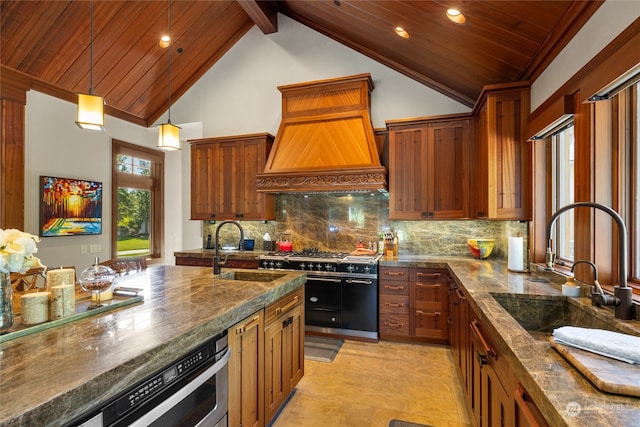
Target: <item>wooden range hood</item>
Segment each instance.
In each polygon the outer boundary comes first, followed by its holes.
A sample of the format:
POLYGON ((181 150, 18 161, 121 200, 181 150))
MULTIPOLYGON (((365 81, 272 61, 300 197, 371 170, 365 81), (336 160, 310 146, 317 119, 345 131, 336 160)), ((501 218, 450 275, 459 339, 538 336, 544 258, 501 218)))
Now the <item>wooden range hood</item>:
POLYGON ((298 192, 330 192, 387 191, 386 169, 381 164, 370 118, 370 94, 373 84, 369 73, 352 76, 277 87, 282 93, 282 120, 263 173, 257 174, 257 191, 273 193, 298 192))

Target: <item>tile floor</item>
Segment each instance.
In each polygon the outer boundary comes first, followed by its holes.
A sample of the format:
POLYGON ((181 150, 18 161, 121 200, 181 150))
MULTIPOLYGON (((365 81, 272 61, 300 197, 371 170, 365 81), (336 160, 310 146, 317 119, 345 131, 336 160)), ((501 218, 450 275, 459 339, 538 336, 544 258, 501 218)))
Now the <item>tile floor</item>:
POLYGON ((298 385, 295 392, 272 425, 274 427, 343 427, 387 427, 392 418, 437 427, 472 426, 466 407, 462 385, 454 366, 450 349, 445 346, 385 342, 375 343, 366 343, 355 341, 345 341, 333 363, 305 361, 305 376, 298 385))

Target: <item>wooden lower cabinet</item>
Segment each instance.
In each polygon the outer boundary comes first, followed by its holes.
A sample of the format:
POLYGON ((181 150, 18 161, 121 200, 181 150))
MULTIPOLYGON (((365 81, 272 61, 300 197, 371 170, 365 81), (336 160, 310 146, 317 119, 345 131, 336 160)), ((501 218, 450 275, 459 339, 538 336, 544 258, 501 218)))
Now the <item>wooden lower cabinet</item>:
POLYGON ((287 398, 304 375, 304 288, 299 289, 285 296, 267 308, 265 314, 265 418, 267 424, 271 421, 287 398))
POLYGON ((409 338, 409 268, 384 267, 380 267, 379 278, 379 331, 381 339, 409 338))
POLYGON ((253 315, 243 320, 229 329, 229 347, 232 353, 229 363, 229 409, 228 414, 229 426, 258 427, 265 425, 264 406, 264 311, 261 310, 253 315))
POLYGON ((451 312, 449 325, 451 329, 450 339, 455 365, 459 370, 463 386, 465 390, 468 408, 474 427, 500 427, 505 426, 528 427, 544 427, 548 424, 534 402, 520 383, 504 357, 498 353, 486 328, 469 305, 467 297, 459 284, 451 283, 449 295, 453 300, 450 305, 451 312))
POLYGON ((379 326, 381 339, 389 339, 420 342, 440 343, 444 344, 448 343, 448 320, 449 316, 448 289, 450 278, 448 271, 444 269, 393 267, 384 267, 380 267, 379 326))

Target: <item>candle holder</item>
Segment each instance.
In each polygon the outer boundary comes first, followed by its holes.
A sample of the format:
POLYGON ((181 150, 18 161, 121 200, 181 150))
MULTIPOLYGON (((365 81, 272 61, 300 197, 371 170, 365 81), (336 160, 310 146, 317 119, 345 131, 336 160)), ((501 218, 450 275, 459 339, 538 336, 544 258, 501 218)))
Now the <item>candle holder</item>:
POLYGON ((92 309, 102 307, 100 294, 111 287, 116 274, 115 271, 108 267, 98 264, 96 259, 96 264, 82 271, 79 278, 80 284, 83 290, 94 293, 93 303, 87 309, 92 309))

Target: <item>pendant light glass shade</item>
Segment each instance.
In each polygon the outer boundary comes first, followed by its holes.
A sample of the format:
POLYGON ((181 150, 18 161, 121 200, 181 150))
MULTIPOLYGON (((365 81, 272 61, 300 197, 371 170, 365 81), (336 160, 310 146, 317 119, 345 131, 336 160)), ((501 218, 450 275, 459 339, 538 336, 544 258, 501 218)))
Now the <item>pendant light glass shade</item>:
POLYGON ((158 147, 165 150, 179 150, 180 148, 179 130, 180 128, 170 123, 166 123, 159 126, 159 140, 158 147))
POLYGON ((104 99, 101 97, 96 95, 78 93, 78 108, 76 124, 82 129, 95 130, 105 130, 104 125, 104 99))

